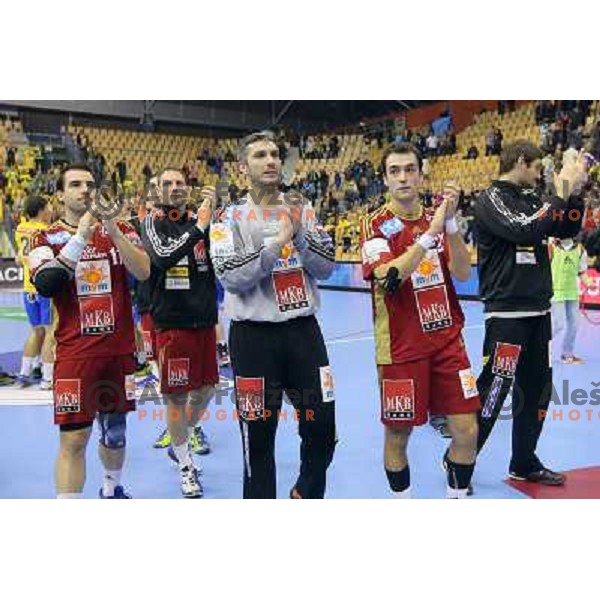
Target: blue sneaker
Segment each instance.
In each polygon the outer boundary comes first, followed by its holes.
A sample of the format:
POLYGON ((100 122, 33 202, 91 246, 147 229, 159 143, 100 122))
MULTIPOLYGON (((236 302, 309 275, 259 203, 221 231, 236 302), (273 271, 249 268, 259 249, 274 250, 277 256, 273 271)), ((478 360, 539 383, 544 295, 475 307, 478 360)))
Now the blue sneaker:
POLYGON ((33 381, 32 378, 21 374, 18 374, 14 382, 14 387, 18 389, 24 389, 33 385, 33 381))
POLYGON ((132 496, 125 492, 123 486, 120 485, 115 487, 114 494, 113 496, 105 496, 101 487, 98 495, 102 499, 132 499, 132 496))

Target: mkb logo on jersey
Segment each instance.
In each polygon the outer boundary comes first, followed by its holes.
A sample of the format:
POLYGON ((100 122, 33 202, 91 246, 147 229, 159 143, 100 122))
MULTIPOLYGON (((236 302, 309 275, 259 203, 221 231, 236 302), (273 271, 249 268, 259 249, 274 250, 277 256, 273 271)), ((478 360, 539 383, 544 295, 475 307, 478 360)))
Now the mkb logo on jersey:
POLYGON ((54 387, 55 411, 56 414, 74 413, 78 413, 81 409, 80 379, 56 379, 54 387))
POLYGON ((207 260, 206 249, 204 240, 200 240, 194 247, 194 255, 197 266, 198 271, 204 272, 208 270, 208 264, 207 260))
POLYGON ((450 309, 445 285, 440 286, 416 290, 414 293, 423 331, 427 333, 433 331, 452 326, 452 317, 450 309))
POLYGON ((174 387, 189 385, 190 369, 190 362, 189 358, 176 358, 174 359, 168 359, 168 385, 174 387))
POLYGON ((514 377, 517 368, 521 347, 522 346, 500 342, 496 344, 496 348, 492 365, 492 372, 495 374, 506 377, 514 377))
POLYGON ((115 332, 115 323, 112 296, 92 296, 79 299, 81 331, 83 335, 97 335, 115 332))
POLYGON ((273 272, 273 284, 278 306, 279 312, 286 312, 308 307, 309 303, 307 292, 307 287, 303 269, 293 269, 295 270, 273 272))
POLYGON ((382 416, 384 420, 394 420, 401 421, 414 419, 415 415, 415 404, 414 383, 412 379, 405 379, 401 380, 383 380, 382 408, 382 416))
POLYGON ((250 378, 236 376, 236 394, 238 410, 241 418, 246 421, 252 421, 264 418, 265 404, 264 378, 250 378))

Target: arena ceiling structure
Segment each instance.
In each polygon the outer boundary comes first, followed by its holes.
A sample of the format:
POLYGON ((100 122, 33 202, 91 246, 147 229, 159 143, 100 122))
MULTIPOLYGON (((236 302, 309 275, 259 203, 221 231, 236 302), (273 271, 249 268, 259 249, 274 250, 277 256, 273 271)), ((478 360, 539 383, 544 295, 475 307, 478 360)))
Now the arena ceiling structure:
POLYGON ((142 124, 151 129, 169 130, 175 127, 193 127, 217 134, 241 135, 252 130, 284 126, 303 132, 314 132, 356 126, 363 120, 370 120, 435 102, 426 100, 227 100, 80 100, 69 101, 19 100, 10 101, 0 100, 0 106, 22 111, 25 122, 32 120, 36 122, 35 113, 57 113, 68 114, 73 120, 98 119, 110 119, 132 124, 142 124))

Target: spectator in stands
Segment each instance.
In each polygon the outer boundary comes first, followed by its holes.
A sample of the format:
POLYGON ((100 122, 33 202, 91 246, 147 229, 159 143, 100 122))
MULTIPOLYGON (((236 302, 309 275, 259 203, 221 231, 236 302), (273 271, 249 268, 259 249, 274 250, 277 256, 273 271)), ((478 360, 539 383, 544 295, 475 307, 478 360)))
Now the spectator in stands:
POLYGON ((436 156, 438 152, 439 139, 432 131, 430 135, 426 138, 427 155, 432 156, 436 156))
POLYGON ((6 158, 6 165, 9 169, 10 168, 16 165, 16 151, 14 147, 9 147, 7 151, 6 158))
POLYGON ((197 161, 194 161, 190 167, 189 176, 189 185, 195 188, 199 186, 199 169, 197 161))
POLYGON ((497 126, 494 129, 494 136, 493 155, 500 155, 502 149, 503 135, 501 130, 497 126))
POLYGON ((485 139, 486 149, 485 156, 489 156, 494 154, 495 140, 495 131, 493 127, 487 132, 485 139))
POLYGON ((122 158, 116 165, 116 167, 120 183, 123 184, 126 178, 127 174, 127 167, 125 158, 122 158))
POLYGON ((149 164, 147 163, 146 163, 143 168, 142 175, 143 173, 145 185, 148 185, 150 180, 151 179, 153 175, 152 170, 149 164))
POLYGON ((584 127, 582 123, 575 128, 570 131, 567 137, 569 146, 571 146, 579 150, 583 147, 584 127))
POLYGON ((342 184, 342 177, 340 173, 338 172, 336 172, 335 177, 335 186, 336 190, 339 190, 342 184))
POLYGON ((477 146, 473 145, 471 146, 470 146, 465 157, 465 159, 470 159, 474 160, 478 158, 478 151, 477 146))

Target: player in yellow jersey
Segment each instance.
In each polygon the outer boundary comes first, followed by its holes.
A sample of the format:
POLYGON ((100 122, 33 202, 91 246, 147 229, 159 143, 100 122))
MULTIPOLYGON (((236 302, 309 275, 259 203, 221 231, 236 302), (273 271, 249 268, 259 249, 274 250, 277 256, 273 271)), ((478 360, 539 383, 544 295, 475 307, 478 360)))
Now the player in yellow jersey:
POLYGON ((30 386, 34 382, 33 372, 41 352, 42 366, 42 380, 40 384, 40 389, 52 389, 53 367, 52 303, 50 299, 39 295, 30 280, 29 261, 28 257, 30 243, 33 236, 39 231, 47 228, 51 217, 51 207, 47 199, 39 196, 31 196, 25 199, 24 208, 25 219, 20 223, 15 233, 15 239, 18 251, 16 259, 17 264, 23 267, 24 275, 24 303, 29 322, 31 326, 31 331, 25 343, 20 373, 15 383, 17 387, 22 388, 30 386))

